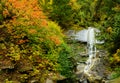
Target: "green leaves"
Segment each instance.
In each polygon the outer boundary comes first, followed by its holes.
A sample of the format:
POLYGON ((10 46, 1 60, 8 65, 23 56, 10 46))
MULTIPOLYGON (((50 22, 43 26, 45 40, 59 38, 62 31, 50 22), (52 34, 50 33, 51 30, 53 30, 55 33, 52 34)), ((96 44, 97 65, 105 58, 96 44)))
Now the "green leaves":
MULTIPOLYGON (((67 46, 66 44, 63 39, 64 37, 64 35, 62 33, 61 28, 58 24, 47 19, 45 18, 47 18, 43 13, 43 12, 42 8, 38 6, 38 4, 37 0, 32 0, 28 1, 24 0, 20 0, 16 1, 11 0, 5 1, 3 6, 2 4, 3 10, 0 9, 0 27, 1 25, 0 32, 0 43, 1 41, 0 48, 1 46, 0 50, 2 50, 0 53, 0 54, 5 55, 1 58, 4 59, 8 59, 16 65, 13 73, 17 73, 20 79, 17 79, 18 81, 23 82, 28 82, 30 78, 34 77, 33 76, 39 80, 41 80, 41 78, 44 78, 45 79, 50 72, 58 73, 59 71, 57 70, 62 68, 65 71, 71 72, 71 70, 68 71, 69 67, 69 63, 71 64, 70 60, 68 58, 64 59, 66 60, 64 67, 61 66, 63 65, 59 63, 59 56, 64 57, 66 57, 65 54, 70 53, 65 51, 67 46), (66 46, 66 47, 61 45, 65 44, 66 46), (26 72, 27 72, 27 76, 26 77, 26 72), (67 66, 67 70, 65 69, 67 66), (43 71, 45 72, 47 73, 43 73, 43 71), (21 73, 21 72, 25 72, 25 73, 21 73), (2 14, 3 12, 4 14, 4 15, 2 14)), ((49 9, 49 8, 53 3, 53 1, 51 0, 40 0, 40 4, 46 8, 49 9)), ((60 11, 62 11, 62 9, 66 8, 66 11, 69 8, 71 8, 65 5, 61 7, 63 8, 59 10, 58 10, 61 14, 63 16, 66 18, 67 15, 69 15, 67 11, 65 13, 60 11)), ((9 80, 12 80, 12 76, 10 74, 11 79, 9 80)), ((68 19, 66 19, 66 25, 68 19)), ((3 73, 8 73, 7 71, 3 73)), ((62 63, 64 64, 64 60, 62 63)), ((68 54, 67 57, 69 56, 68 54)))
POLYGON ((48 12, 49 11, 50 12, 52 10, 53 0, 39 0, 40 7, 41 6, 44 10, 42 11, 48 12))
POLYGON ((0 21, 1 21, 4 19, 1 13, 0 15, 0 21))
POLYGON ((53 0, 53 3, 52 8, 53 8, 49 15, 49 18, 53 20, 58 22, 58 24, 64 28, 70 27, 68 26, 72 24, 70 24, 73 18, 72 17, 72 13, 73 13, 69 4, 69 0, 53 0))

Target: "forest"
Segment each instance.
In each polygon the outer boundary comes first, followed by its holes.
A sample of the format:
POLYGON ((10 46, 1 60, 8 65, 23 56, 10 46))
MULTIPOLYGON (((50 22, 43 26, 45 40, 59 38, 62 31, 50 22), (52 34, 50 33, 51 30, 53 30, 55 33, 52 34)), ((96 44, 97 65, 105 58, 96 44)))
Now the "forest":
MULTIPOLYGON (((72 47, 68 42, 70 42, 67 37, 64 33, 70 30, 79 30, 86 29, 90 26, 94 27, 100 30, 102 32, 98 38, 99 40, 103 40, 106 42, 102 46, 108 53, 107 59, 109 63, 108 70, 114 72, 113 79, 120 77, 120 0, 0 0, 0 83, 46 83, 46 78, 51 78, 55 83, 59 80, 69 78, 73 82, 62 82, 65 83, 74 83, 75 80, 74 69, 75 66, 73 56, 75 56, 72 47)), ((97 82, 92 82, 95 83, 97 82)))

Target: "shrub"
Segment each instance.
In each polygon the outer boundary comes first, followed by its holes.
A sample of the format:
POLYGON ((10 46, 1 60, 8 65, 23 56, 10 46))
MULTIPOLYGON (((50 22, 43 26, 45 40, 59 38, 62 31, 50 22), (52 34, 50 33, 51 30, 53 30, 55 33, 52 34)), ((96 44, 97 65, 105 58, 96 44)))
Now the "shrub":
MULTIPOLYGON (((64 69, 66 67, 61 68, 63 64, 61 65, 59 60, 60 56, 65 57, 64 52, 66 55, 66 50, 65 52, 67 46, 65 47, 62 45, 66 45, 63 39, 64 37, 61 30, 57 23, 50 21, 44 14, 38 4, 38 1, 36 0, 2 0, 0 3, 1 8, 0 11, 1 12, 0 17, 0 43, 1 48, 0 49, 1 50, 0 52, 1 60, 8 59, 8 61, 15 67, 11 67, 14 71, 12 75, 9 75, 9 79, 7 77, 3 78, 5 82, 5 79, 11 80, 12 81, 15 77, 17 81, 22 82, 28 82, 31 80, 35 79, 39 81, 39 82, 43 82, 47 77, 52 76, 48 74, 51 73, 60 73, 58 69, 62 68, 60 69, 67 71, 69 71, 64 69), (62 53, 64 55, 61 55, 61 51, 62 53), (16 76, 17 73, 17 78, 16 76)), ((8 70, 9 70, 9 65, 7 62, 6 65, 8 65, 8 70)), ((69 62, 69 60, 66 56, 66 60, 68 60, 69 62)), ((67 63, 65 64, 69 65, 69 63, 67 63)), ((0 75, 3 75, 5 72, 3 71, 4 73, 0 75)), ((9 71, 6 72, 7 73, 9 73, 9 71)))

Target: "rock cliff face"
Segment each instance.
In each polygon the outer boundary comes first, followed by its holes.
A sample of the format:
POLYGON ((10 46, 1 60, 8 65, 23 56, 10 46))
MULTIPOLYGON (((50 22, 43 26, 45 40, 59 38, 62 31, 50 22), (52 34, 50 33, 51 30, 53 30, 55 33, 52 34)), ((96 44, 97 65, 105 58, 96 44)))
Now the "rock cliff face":
MULTIPOLYGON (((0 56, 3 58, 0 58, 0 83, 6 83, 8 80, 10 83, 10 79, 14 80, 11 82, 16 83, 21 83, 19 82, 23 80, 21 79, 26 79, 24 78, 28 79, 26 75, 30 73, 32 70, 33 72, 32 68, 32 64, 29 60, 25 59, 19 62, 20 63, 12 61, 7 57, 3 56, 0 56)), ((29 81, 31 82, 32 81, 32 77, 29 81)))

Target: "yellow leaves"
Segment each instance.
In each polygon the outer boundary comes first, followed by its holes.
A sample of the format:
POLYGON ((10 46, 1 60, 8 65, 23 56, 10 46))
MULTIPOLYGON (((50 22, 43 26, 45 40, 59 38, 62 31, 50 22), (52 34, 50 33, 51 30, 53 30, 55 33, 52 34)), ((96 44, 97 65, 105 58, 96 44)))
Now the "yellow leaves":
POLYGON ((113 8, 111 9, 117 12, 120 12, 120 5, 119 4, 117 5, 113 8))
POLYGON ((35 55, 40 55, 40 51, 35 51, 34 50, 33 55, 37 56, 35 55))
POLYGON ((0 43, 0 49, 6 49, 7 48, 4 43, 0 43))
POLYGON ((70 2, 74 3, 78 0, 70 0, 70 2))
POLYGON ((40 0, 40 4, 42 5, 46 5, 46 0, 40 0))
POLYGON ((20 60, 20 54, 16 54, 16 56, 13 56, 14 60, 16 61, 20 60))
POLYGON ((49 3, 51 6, 53 4, 53 0, 50 0, 49 3))
POLYGON ((20 50, 18 46, 18 45, 11 44, 7 55, 5 55, 11 57, 11 59, 16 61, 19 60, 20 60, 21 54, 20 55, 20 50))
POLYGON ((107 17, 107 15, 103 14, 102 13, 100 20, 101 18, 101 21, 105 20, 107 17))
POLYGON ((9 81, 8 79, 5 79, 5 83, 13 83, 13 81, 9 81))
POLYGON ((112 33, 112 27, 109 27, 105 30, 109 33, 112 33))
POLYGON ((120 49, 117 49, 117 51, 113 56, 113 60, 117 62, 120 62, 120 49))
POLYGON ((51 6, 53 4, 53 0, 39 0, 39 2, 40 6, 44 8, 45 7, 46 8, 50 8, 50 4, 51 6))
POLYGON ((114 56, 114 61, 119 62, 120 62, 120 58, 118 56, 114 56))
POLYGON ((28 77, 28 75, 27 74, 23 74, 19 77, 22 79, 27 79, 28 77))
POLYGON ((18 53, 15 53, 11 54, 7 54, 7 56, 11 57, 9 58, 16 61, 20 60, 20 54, 18 53))
POLYGON ((80 8, 81 8, 81 4, 80 6, 77 2, 77 0, 70 0, 69 5, 73 8, 71 9, 76 10, 80 8))
POLYGON ((38 69, 34 68, 32 74, 31 72, 31 76, 34 76, 40 73, 40 71, 38 69))
POLYGON ((31 56, 27 57, 29 58, 30 61, 31 59, 31 62, 33 57, 31 56))
POLYGON ((62 37, 63 37, 63 36, 62 32, 60 28, 61 28, 57 23, 50 21, 48 21, 48 26, 50 29, 50 31, 51 29, 53 33, 62 37))
POLYGON ((99 0, 94 0, 96 2, 99 0))

